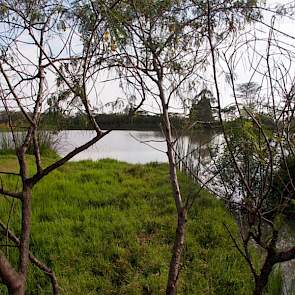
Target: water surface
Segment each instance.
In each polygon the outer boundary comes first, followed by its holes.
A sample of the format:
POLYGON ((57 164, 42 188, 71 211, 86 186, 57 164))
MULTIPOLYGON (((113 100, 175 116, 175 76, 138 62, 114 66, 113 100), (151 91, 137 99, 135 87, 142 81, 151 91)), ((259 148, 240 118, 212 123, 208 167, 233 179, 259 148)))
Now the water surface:
MULTIPOLYGON (((167 162, 167 157, 166 153, 167 149, 165 140, 163 134, 157 131, 128 131, 114 130, 88 149, 80 153, 71 160, 75 161, 88 159, 95 160, 106 158, 110 158, 131 163, 143 163, 141 164, 152 162, 167 162)), ((72 130, 68 131, 63 131, 58 134, 58 142, 57 147, 59 155, 63 156, 77 147, 87 142, 97 134, 93 131, 79 130, 72 130)), ((181 136, 179 141, 185 150, 189 143, 194 145, 195 147, 206 146, 212 139, 212 134, 206 132, 193 137, 185 136, 181 136)))

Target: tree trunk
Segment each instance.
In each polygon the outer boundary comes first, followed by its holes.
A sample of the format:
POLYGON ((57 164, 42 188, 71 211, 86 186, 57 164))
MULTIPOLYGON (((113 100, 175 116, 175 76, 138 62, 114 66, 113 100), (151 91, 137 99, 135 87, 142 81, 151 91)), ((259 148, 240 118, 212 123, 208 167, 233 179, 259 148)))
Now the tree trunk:
POLYGON ((185 235, 185 227, 187 214, 186 209, 183 204, 181 193, 178 180, 177 174, 174 145, 174 141, 172 135, 172 127, 171 127, 168 109, 169 105, 169 98, 166 102, 165 92, 163 86, 163 67, 159 63, 158 57, 156 55, 153 51, 153 64, 156 71, 158 80, 157 84, 159 91, 159 96, 161 101, 164 127, 164 131, 167 147, 167 153, 169 165, 169 172, 171 185, 174 199, 177 210, 178 216, 178 220, 172 256, 170 263, 168 279, 166 290, 166 294, 171 295, 176 294, 177 282, 179 274, 181 257, 184 243, 185 235))
POLYGON ((253 295, 262 295, 263 293, 263 291, 267 283, 268 279, 266 281, 265 278, 263 278, 259 277, 255 282, 255 288, 253 292, 253 295))
POLYGON ((176 232, 176 236, 174 244, 172 256, 169 269, 168 283, 167 284, 166 295, 172 295, 176 294, 178 277, 179 275, 181 263, 181 258, 184 244, 185 236, 185 227, 187 214, 185 209, 183 208, 178 215, 178 222, 176 232))
POLYGON ((31 189, 25 182, 23 188, 22 210, 22 225, 20 243, 20 261, 19 270, 20 272, 23 276, 25 282, 27 276, 29 261, 29 245, 30 241, 31 219, 31 202, 32 194, 31 189))
POLYGON ((8 288, 8 294, 11 295, 25 295, 25 284, 23 283, 21 284, 20 285, 18 288, 11 289, 13 288, 8 288))
POLYGON ((274 265, 274 262, 268 256, 261 270, 260 274, 255 280, 255 288, 253 292, 253 295, 262 295, 265 288, 267 284, 269 277, 270 274, 274 265))

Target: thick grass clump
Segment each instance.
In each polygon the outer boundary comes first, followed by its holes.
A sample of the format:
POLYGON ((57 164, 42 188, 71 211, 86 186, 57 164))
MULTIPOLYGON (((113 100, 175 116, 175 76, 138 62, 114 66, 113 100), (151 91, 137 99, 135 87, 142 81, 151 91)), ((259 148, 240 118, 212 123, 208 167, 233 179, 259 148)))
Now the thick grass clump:
MULTIPOLYGON (((0 132, 0 155, 7 155, 16 154, 16 149, 24 142, 26 134, 25 132, 15 132, 15 143, 12 135, 10 132, 0 132)), ((39 145, 39 149, 42 156, 51 157, 57 155, 57 144, 58 140, 56 135, 53 131, 39 130, 37 136, 39 145)), ((27 153, 33 155, 34 153, 34 147, 32 143, 28 148, 27 153)))
MULTIPOLYGON (((169 181, 168 166, 164 164, 133 165, 110 160, 104 160, 96 162, 86 161, 67 164, 42 180, 33 190, 33 213, 31 243, 31 250, 33 254, 55 270, 61 289, 61 294, 80 295, 102 294, 106 295, 117 294, 164 294, 172 246, 175 234, 176 214, 169 181)), ((196 200, 188 219, 186 243, 179 284, 179 294, 215 294, 219 295, 250 294, 252 289, 252 280, 247 266, 231 242, 223 224, 227 224, 235 235, 237 229, 234 220, 225 209, 222 203, 204 191, 196 200)), ((18 235, 20 231, 20 207, 18 203, 2 198, 0 206, 0 213, 3 221, 8 223, 8 211, 12 212, 9 225, 18 235)), ((49 282, 46 276, 31 265, 28 286, 28 294, 51 294, 49 282)), ((184 196, 193 195, 197 192, 197 187, 188 180, 184 175, 180 175, 184 196)), ((14 170, 15 158, 0 157, 0 168, 14 170)), ((16 249, 12 247, 1 247, 2 251, 8 253, 9 257, 17 263, 16 249)), ((15 176, 10 176, 6 179, 10 187, 17 186, 15 176)), ((6 244, 6 239, 2 237, 1 245, 6 244)), ((5 294, 6 290, 2 288, 0 294, 5 294)))

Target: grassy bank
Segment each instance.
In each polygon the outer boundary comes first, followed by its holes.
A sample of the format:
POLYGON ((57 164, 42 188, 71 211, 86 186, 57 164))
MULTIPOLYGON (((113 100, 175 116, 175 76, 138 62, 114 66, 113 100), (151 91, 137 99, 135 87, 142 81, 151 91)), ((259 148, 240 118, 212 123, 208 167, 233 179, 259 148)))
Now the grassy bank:
MULTIPOLYGON (((86 161, 69 163, 44 179, 34 190, 33 209, 32 240, 31 249, 34 254, 55 270, 63 294, 77 295, 94 294, 164 294, 171 249, 175 232, 175 210, 169 184, 168 168, 165 164, 132 165, 111 160, 105 160, 96 162, 86 161)), ((230 241, 222 223, 226 223, 235 233, 236 227, 234 220, 227 212, 220 201, 216 200, 204 192, 197 200, 189 216, 187 240, 180 279, 180 294, 216 294, 220 295, 249 294, 251 289, 251 279, 247 266, 230 241)), ((31 294, 51 294, 47 277, 33 266, 30 270, 29 289, 31 294)), ((18 204, 2 198, 0 206, 1 217, 4 222, 8 221, 7 213, 11 209, 13 213, 9 222, 15 232, 19 234, 20 210, 18 204)), ((16 165, 15 158, 11 156, 0 156, 0 170, 13 171, 16 165)), ((194 193, 197 188, 181 175, 181 185, 185 195, 194 193)), ((9 257, 15 257, 16 249, 8 247, 9 257)), ((18 186, 13 176, 9 176, 10 186, 18 186)), ((6 244, 6 239, 2 237, 1 245, 6 244)), ((0 294, 5 294, 4 289, 0 289, 0 294)), ((2 246, 3 251, 8 250, 2 246)))

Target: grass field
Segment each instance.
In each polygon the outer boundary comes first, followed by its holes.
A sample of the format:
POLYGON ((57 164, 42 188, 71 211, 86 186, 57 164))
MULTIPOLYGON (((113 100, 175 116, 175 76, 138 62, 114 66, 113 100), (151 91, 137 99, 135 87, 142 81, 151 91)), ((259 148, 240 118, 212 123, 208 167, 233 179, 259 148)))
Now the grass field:
MULTIPOLYGON (((110 160, 104 160, 96 162, 86 161, 69 163, 45 178, 33 190, 33 211, 31 245, 31 252, 55 270, 61 289, 61 293, 73 295, 98 294, 108 295, 113 294, 164 294, 171 249, 175 233, 176 213, 169 184, 168 167, 164 164, 133 165, 110 160)), ((227 224, 235 234, 237 228, 233 218, 225 209, 222 203, 204 191, 197 199, 189 215, 187 239, 181 272, 179 294, 215 294, 220 295, 249 294, 252 287, 251 278, 247 267, 230 240, 222 223, 227 224)), ((47 277, 31 265, 28 287, 28 294, 51 294, 50 287, 47 277)), ((2 198, 0 202, 0 214, 3 221, 8 223, 8 211, 13 212, 8 225, 19 234, 20 214, 20 207, 18 203, 2 198)), ((13 171, 17 168, 15 158, 11 156, 0 156, 0 170, 13 171)), ((195 194, 198 188, 181 174, 181 187, 185 196, 195 194)), ((16 249, 12 247, 1 247, 4 252, 8 251, 9 257, 17 263, 16 249)), ((12 187, 18 185, 16 180, 12 175, 4 180, 12 187)), ((2 237, 0 243, 5 245, 6 239, 2 237)), ((4 289, 0 289, 0 294, 6 294, 4 289)))

